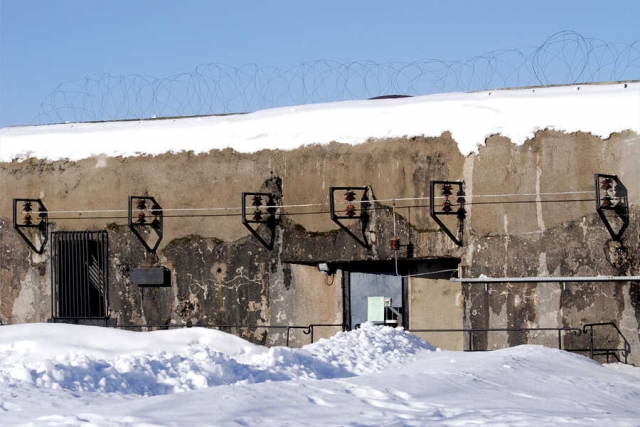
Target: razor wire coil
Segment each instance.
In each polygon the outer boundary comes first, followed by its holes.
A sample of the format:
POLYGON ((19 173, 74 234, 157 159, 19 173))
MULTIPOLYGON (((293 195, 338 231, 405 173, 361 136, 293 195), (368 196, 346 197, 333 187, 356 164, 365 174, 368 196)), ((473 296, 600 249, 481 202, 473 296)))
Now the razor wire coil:
POLYGON ((622 44, 584 37, 574 31, 562 31, 551 36, 538 47, 497 50, 462 60, 452 61, 428 59, 405 63, 364 61, 345 63, 328 60, 305 62, 286 69, 252 64, 237 67, 216 63, 201 64, 192 71, 160 78, 146 75, 128 75, 94 74, 81 79, 62 83, 42 101, 34 124, 120 120, 239 113, 284 106, 363 99, 396 94, 411 96, 461 91, 465 92, 514 87, 631 80, 640 79, 640 42, 622 44))

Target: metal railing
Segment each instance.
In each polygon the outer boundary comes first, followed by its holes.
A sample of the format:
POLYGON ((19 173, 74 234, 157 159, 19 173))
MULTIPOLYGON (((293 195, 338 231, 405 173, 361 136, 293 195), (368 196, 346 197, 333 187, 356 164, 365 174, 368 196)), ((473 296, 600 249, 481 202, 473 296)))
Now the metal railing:
POLYGON ((189 328, 198 327, 202 328, 223 330, 228 329, 237 329, 254 330, 258 329, 275 330, 285 330, 286 344, 287 348, 290 344, 292 330, 299 330, 305 335, 310 335, 310 343, 315 343, 314 331, 318 328, 324 328, 328 327, 339 328, 343 331, 346 330, 346 325, 340 324, 317 323, 306 325, 255 325, 233 324, 192 324, 187 323, 183 324, 165 324, 119 325, 109 325, 117 329, 136 329, 149 331, 150 330, 156 330, 182 328, 189 328))
MULTIPOLYGON (((583 333, 589 335, 589 349, 587 350, 591 359, 593 359, 597 356, 606 356, 606 362, 609 363, 611 357, 615 358, 617 362, 621 362, 619 355, 624 358, 624 363, 627 364, 629 353, 630 355, 631 349, 630 344, 618 327, 615 322, 606 322, 602 323, 591 323, 583 325, 583 333), (607 326, 613 328, 617 332, 617 336, 622 340, 623 346, 622 348, 599 347, 595 347, 594 328, 608 327, 607 326)), ((607 338, 605 342, 609 343, 611 341, 607 338)), ((581 352, 586 350, 577 350, 581 352)))
POLYGON ((558 349, 562 349, 562 332, 572 332, 575 336, 579 336, 583 333, 581 328, 565 327, 540 327, 538 328, 468 328, 446 329, 442 328, 438 329, 409 329, 408 331, 412 333, 453 333, 458 332, 467 334, 467 342, 468 348, 464 351, 487 351, 483 349, 475 349, 473 345, 473 334, 478 333, 507 332, 531 332, 556 331, 558 335, 558 349))
MULTIPOLYGON (((602 323, 589 323, 582 326, 582 328, 568 327, 528 328, 459 328, 447 329, 443 328, 437 329, 408 329, 412 333, 454 333, 458 332, 467 334, 467 348, 463 351, 487 351, 484 349, 478 349, 474 348, 474 333, 480 333, 507 332, 520 332, 557 331, 557 337, 558 349, 578 353, 586 353, 592 359, 601 356, 606 357, 606 363, 610 363, 610 358, 614 358, 618 362, 628 363, 628 357, 631 352, 631 347, 629 342, 619 329, 615 322, 604 322, 602 323), (623 344, 622 348, 607 346, 598 346, 594 328, 601 328, 603 327, 612 327, 623 344), (587 348, 563 348, 562 339, 562 333, 572 332, 575 337, 579 337, 583 335, 588 336, 589 340, 589 344, 587 348)), ((606 338, 606 342, 611 343, 610 339, 606 338)))
MULTIPOLYGON (((467 334, 467 348, 463 351, 486 351, 488 350, 474 348, 474 334, 478 333, 513 332, 546 332, 553 331, 557 333, 557 349, 578 353, 587 353, 591 360, 604 355, 608 364, 611 357, 618 361, 627 364, 631 349, 630 343, 622 333, 615 322, 604 322, 584 324, 582 328, 568 327, 507 328, 436 328, 406 329, 411 333, 462 333, 467 334), (594 329, 604 327, 612 327, 623 344, 622 348, 614 347, 597 347, 594 329), (589 338, 589 348, 563 348, 563 333, 572 333, 576 338, 585 335, 589 338)), ((254 325, 232 324, 151 324, 121 325, 115 324, 114 319, 105 319, 105 326, 120 329, 137 329, 143 331, 196 327, 214 329, 245 329, 285 330, 286 346, 290 346, 292 330, 300 330, 305 335, 310 335, 310 343, 315 343, 314 331, 318 328, 339 328, 345 332, 346 324, 317 323, 306 325, 254 325)), ((82 323, 82 319, 53 319, 49 321, 71 323, 82 323)), ((607 337, 606 342, 612 342, 607 337)))

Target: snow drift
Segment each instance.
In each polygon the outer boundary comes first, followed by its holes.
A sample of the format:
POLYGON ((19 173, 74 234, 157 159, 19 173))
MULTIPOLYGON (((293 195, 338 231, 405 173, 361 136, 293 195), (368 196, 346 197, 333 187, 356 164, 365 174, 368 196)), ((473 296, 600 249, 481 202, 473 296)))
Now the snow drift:
POLYGON ((637 367, 614 365, 612 370, 581 356, 539 346, 522 346, 499 351, 472 353, 436 351, 429 344, 402 330, 369 325, 299 349, 260 347, 223 332, 198 328, 143 333, 84 326, 56 324, 25 324, 0 327, 0 426, 154 427, 217 426, 450 426, 637 426, 640 415, 640 375, 637 367))

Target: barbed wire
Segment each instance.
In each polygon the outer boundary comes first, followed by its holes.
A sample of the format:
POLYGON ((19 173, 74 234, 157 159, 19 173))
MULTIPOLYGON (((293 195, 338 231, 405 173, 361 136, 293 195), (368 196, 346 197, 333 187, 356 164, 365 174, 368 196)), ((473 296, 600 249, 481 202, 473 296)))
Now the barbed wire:
POLYGON ((304 62, 288 69, 250 64, 238 67, 215 63, 199 65, 192 71, 161 78, 144 75, 117 76, 103 73, 91 75, 82 79, 62 83, 42 101, 35 124, 136 119, 159 117, 190 116, 247 112, 268 108, 315 103, 363 99, 396 94, 413 96, 458 91, 473 91, 513 87, 629 80, 640 79, 640 42, 626 43, 611 43, 599 39, 587 38, 573 31, 563 31, 552 35, 538 47, 495 50, 478 56, 456 61, 429 59, 405 63, 399 62, 380 63, 371 61, 344 63, 328 60, 304 62))

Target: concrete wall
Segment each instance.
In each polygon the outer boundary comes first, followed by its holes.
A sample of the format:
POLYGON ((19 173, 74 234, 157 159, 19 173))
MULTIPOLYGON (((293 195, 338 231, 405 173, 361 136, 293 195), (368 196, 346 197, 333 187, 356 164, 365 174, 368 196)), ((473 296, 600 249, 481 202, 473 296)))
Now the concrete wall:
MULTIPOLYGON (((535 139, 517 148, 503 138, 491 137, 477 156, 470 157, 465 168, 470 190, 475 194, 517 193, 534 195, 520 198, 513 197, 509 201, 534 200, 534 203, 502 203, 499 197, 470 198, 487 204, 472 206, 469 233, 474 237, 469 240, 464 259, 465 276, 477 277, 483 274, 491 277, 633 275, 638 273, 637 253, 639 240, 637 218, 638 183, 637 166, 639 139, 636 134, 622 133, 605 140, 584 134, 569 134, 547 131, 537 133, 535 139), (621 243, 613 241, 595 212, 593 176, 595 172, 617 174, 629 190, 631 224, 621 243), (543 193, 585 191, 581 193, 554 196, 543 193)), ((571 283, 563 287, 560 283, 515 284, 489 285, 487 290, 480 284, 465 285, 465 322, 468 327, 482 328, 488 326, 510 328, 576 326, 592 322, 616 321, 636 349, 633 358, 638 362, 638 322, 640 314, 636 283, 571 283)), ((496 348, 528 342, 557 346, 557 335, 550 333, 503 333, 475 334, 474 348, 496 348)), ((562 338, 565 347, 584 347, 586 337, 577 338, 566 333, 562 338)), ((605 331, 599 342, 622 346, 616 335, 605 331)))
MULTIPOLYGON (((416 277, 409 280, 410 312, 412 317, 411 330, 424 329, 463 329, 464 301, 462 295, 462 287, 460 283, 446 280, 435 280, 416 277)), ((414 332, 419 336, 441 349, 463 351, 465 340, 463 332, 414 332)))
MULTIPOLYGON (((339 267, 355 262, 392 261, 394 253, 388 248, 395 224, 401 243, 413 242, 415 260, 459 259, 463 276, 610 275, 638 275, 638 221, 640 136, 626 131, 605 140, 583 133, 567 134, 546 129, 520 147, 499 136, 489 137, 478 153, 463 157, 450 135, 370 141, 356 146, 343 144, 311 145, 290 151, 273 150, 247 154, 226 150, 200 154, 184 153, 128 158, 94 158, 76 162, 34 160, 0 164, 0 291, 0 318, 6 323, 44 321, 51 316, 49 251, 42 256, 32 253, 12 229, 11 206, 12 198, 41 198, 49 210, 53 230, 108 230, 110 239, 111 315, 121 324, 219 323, 253 325, 283 325, 342 322, 342 280, 339 267), (429 217, 428 202, 430 180, 464 180, 468 203, 464 245, 457 247, 429 217), (364 232, 371 246, 366 249, 329 219, 328 207, 329 186, 368 185, 375 200, 364 232), (593 191, 594 173, 617 174, 628 189, 631 224, 621 243, 612 241, 596 213, 593 191), (129 195, 153 195, 167 211, 163 241, 157 257, 147 254, 126 226, 126 203, 129 195), (242 226, 238 208, 242 191, 266 191, 274 193, 278 204, 283 206, 273 250, 266 249, 242 226), (173 272, 170 288, 142 289, 130 282, 129 270, 141 265, 163 265, 173 272), (317 271, 316 262, 331 262, 339 271, 331 277, 317 271), (397 217, 391 213, 394 199, 397 217)), ((535 327, 578 326, 591 322, 614 320, 633 343, 635 359, 639 356, 638 323, 640 319, 640 286, 634 283, 604 284, 511 284, 484 286, 474 284, 422 286, 420 279, 412 279, 410 327, 442 327, 420 313, 433 313, 436 306, 448 310, 440 316, 448 327, 535 327)), ((474 334, 473 348, 495 348, 527 342, 556 345, 557 337, 548 334, 516 333, 474 334)), ((243 329, 244 336, 263 343, 283 342, 282 331, 254 328, 243 329)), ((583 345, 582 338, 562 336, 563 346, 583 345)), ((363 236, 360 223, 347 222, 353 234, 363 236)), ((294 342, 305 344, 306 334, 292 334, 294 342)), ((441 347, 461 348, 457 338, 441 347)), ((405 246, 397 254, 402 261, 406 256, 405 246)), ((604 338, 620 343, 613 334, 604 338)))

